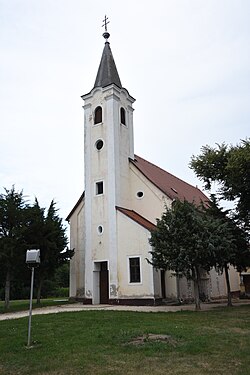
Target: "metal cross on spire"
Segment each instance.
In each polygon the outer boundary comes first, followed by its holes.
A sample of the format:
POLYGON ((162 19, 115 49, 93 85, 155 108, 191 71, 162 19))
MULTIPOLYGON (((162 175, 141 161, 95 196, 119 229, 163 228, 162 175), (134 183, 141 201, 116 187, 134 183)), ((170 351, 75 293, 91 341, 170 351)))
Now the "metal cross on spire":
POLYGON ((108 18, 105 14, 105 19, 104 17, 102 28, 104 25, 105 29, 105 33, 104 31, 103 36, 106 40, 107 43, 107 39, 111 36, 110 35, 107 30, 107 24, 111 22, 107 20, 109 19, 108 18))

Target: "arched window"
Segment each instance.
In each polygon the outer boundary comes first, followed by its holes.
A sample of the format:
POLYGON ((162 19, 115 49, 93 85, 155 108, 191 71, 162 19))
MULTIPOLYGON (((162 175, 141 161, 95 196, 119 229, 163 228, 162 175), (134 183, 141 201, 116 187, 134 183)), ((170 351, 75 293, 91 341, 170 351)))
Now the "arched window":
POLYGON ((125 110, 122 106, 120 109, 120 118, 121 124, 126 125, 126 121, 125 110))
POLYGON ((97 124, 102 122, 102 109, 99 105, 95 110, 94 120, 94 124, 97 124))

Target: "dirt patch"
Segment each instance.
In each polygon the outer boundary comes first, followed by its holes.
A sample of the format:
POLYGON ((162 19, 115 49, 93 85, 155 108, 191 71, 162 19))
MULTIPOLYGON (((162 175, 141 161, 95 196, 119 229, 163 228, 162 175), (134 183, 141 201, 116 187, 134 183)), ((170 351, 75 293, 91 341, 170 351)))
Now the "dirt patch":
POLYGON ((231 328, 229 330, 233 333, 237 333, 245 335, 249 335, 249 331, 248 329, 244 329, 236 327, 231 328))
POLYGON ((174 347, 177 345, 177 340, 173 338, 173 337, 169 335, 157 334, 147 334, 140 336, 136 337, 129 342, 129 344, 137 346, 144 345, 145 343, 152 342, 162 342, 167 343, 174 347))

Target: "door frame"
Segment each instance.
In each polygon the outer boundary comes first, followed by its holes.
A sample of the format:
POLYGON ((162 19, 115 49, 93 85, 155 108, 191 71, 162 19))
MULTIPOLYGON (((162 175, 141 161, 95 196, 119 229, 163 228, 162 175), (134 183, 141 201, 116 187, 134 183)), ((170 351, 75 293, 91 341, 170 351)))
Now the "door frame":
POLYGON ((105 261, 94 261, 93 274, 93 304, 108 304, 109 302, 109 274, 108 261, 104 260, 105 261))

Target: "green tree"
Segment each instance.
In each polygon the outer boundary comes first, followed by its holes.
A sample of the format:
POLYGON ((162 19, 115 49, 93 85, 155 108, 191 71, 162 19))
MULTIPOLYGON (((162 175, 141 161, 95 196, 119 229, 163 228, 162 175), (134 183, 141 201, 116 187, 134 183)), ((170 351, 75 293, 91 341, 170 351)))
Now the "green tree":
POLYGON ((55 277, 56 286, 58 287, 62 287, 66 288, 69 287, 69 280, 70 266, 70 262, 68 261, 63 264, 56 270, 55 277))
POLYGON ((200 274, 201 270, 209 271, 215 264, 215 257, 220 250, 229 246, 233 240, 230 234, 226 223, 207 214, 203 208, 198 208, 193 204, 186 201, 182 202, 176 201, 171 209, 166 209, 161 218, 157 220, 157 229, 151 232, 151 238, 148 240, 153 248, 151 252, 152 258, 149 262, 158 269, 171 270, 192 280, 194 284, 194 289, 196 310, 200 310, 200 274))
POLYGON ((206 208, 206 213, 211 216, 220 220, 224 225, 228 235, 224 237, 228 239, 226 246, 217 246, 215 249, 215 255, 214 253, 215 262, 214 267, 218 270, 225 273, 227 289, 228 306, 232 306, 231 289, 230 285, 229 270, 229 264, 236 268, 238 272, 241 272, 247 268, 250 264, 250 250, 247 235, 245 231, 239 226, 237 224, 234 219, 229 216, 229 210, 224 210, 220 208, 214 195, 211 195, 211 199, 209 207, 206 208))
POLYGON ((29 208, 29 214, 28 212, 29 220, 26 229, 26 238, 30 248, 36 248, 40 249, 41 263, 36 272, 37 298, 37 303, 40 303, 42 286, 44 281, 53 277, 56 270, 60 265, 68 261, 73 256, 74 252, 66 248, 68 242, 67 237, 65 232, 66 230, 62 223, 62 219, 58 216, 54 201, 51 202, 46 215, 45 209, 40 207, 37 199, 36 198, 34 205, 29 208))
POLYGON ((220 145, 218 144, 215 148, 207 145, 201 148, 201 154, 198 156, 192 156, 190 164, 190 168, 193 169, 198 178, 203 181, 207 190, 211 191, 212 182, 218 183, 218 187, 216 193, 217 198, 235 202, 235 216, 238 221, 241 222, 245 229, 249 231, 250 227, 250 138, 242 141, 236 146, 231 145, 229 146, 224 143, 220 145))
POLYGON ((25 221, 25 210, 27 209, 27 205, 24 199, 23 192, 15 191, 15 187, 13 185, 10 190, 5 188, 5 193, 0 194, 0 259, 2 276, 4 280, 5 288, 5 308, 8 309, 10 301, 10 293, 11 281, 18 270, 23 267, 24 263, 25 249, 25 243, 23 229, 25 221))

